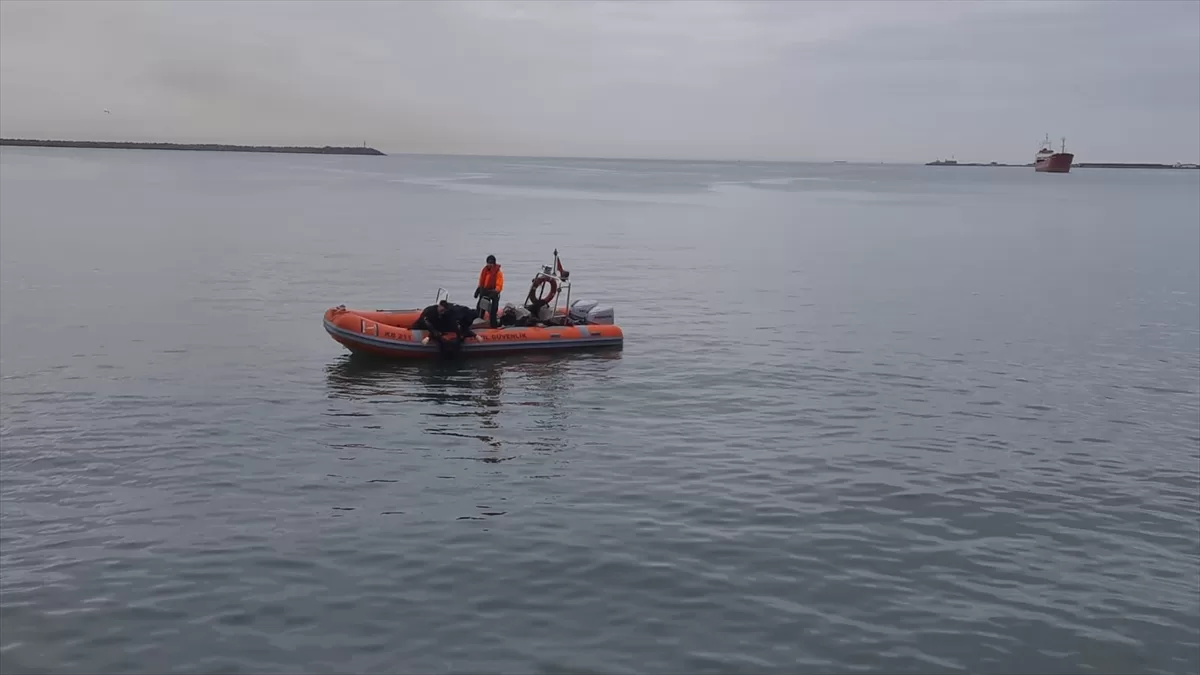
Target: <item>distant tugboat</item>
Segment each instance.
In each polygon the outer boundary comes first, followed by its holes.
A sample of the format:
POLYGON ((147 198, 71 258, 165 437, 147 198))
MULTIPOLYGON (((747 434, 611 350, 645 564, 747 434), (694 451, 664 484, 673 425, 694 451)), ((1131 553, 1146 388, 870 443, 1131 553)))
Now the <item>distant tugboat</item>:
POLYGON ((1074 154, 1065 152, 1065 138, 1062 138, 1061 152, 1054 152, 1051 148, 1051 144, 1047 133, 1041 148, 1036 155, 1034 166, 1036 172, 1061 173, 1068 173, 1073 163, 1074 154))

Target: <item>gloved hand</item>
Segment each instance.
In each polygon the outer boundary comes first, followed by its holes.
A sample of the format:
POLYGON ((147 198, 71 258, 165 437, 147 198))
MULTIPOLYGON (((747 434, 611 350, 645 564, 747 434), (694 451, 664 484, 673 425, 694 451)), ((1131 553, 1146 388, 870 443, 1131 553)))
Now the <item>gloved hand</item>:
POLYGON ((430 336, 425 336, 422 340, 422 344, 425 345, 429 344, 430 340, 430 336))

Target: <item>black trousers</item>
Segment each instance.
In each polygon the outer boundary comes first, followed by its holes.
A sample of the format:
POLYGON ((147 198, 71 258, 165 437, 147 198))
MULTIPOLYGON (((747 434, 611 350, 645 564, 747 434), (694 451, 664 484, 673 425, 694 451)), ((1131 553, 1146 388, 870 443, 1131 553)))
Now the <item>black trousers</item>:
POLYGON ((456 333, 459 343, 468 338, 477 336, 472 329, 475 318, 473 317, 465 317, 458 323, 456 333))

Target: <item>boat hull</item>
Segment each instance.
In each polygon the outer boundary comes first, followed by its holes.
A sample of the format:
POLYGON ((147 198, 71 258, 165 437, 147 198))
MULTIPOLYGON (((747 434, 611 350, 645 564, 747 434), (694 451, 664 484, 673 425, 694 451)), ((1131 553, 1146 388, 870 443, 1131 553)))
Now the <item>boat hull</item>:
MULTIPOLYGON (((439 357, 442 351, 436 343, 422 344, 426 331, 410 329, 420 314, 420 310, 380 311, 353 310, 340 307, 326 310, 322 323, 329 336, 352 352, 399 359, 426 359, 439 357)), ((610 348, 623 346, 623 331, 617 325, 597 325, 489 328, 484 324, 474 329, 479 340, 467 340, 456 353, 463 356, 610 348)))
POLYGON ((1060 152, 1044 157, 1038 158, 1035 162, 1035 172, 1058 173, 1068 173, 1072 165, 1074 157, 1073 153, 1060 152))

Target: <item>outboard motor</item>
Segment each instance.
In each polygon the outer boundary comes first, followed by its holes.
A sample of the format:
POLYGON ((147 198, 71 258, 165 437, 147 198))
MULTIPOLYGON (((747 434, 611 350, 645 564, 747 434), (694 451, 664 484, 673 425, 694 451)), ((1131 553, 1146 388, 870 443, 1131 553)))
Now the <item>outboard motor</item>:
POLYGON ((599 306, 598 301, 579 299, 572 303, 568 313, 570 318, 574 323, 593 324, 613 324, 615 320, 615 313, 612 307, 604 306, 599 306))
POLYGON ((587 324, 600 325, 613 325, 615 322, 615 312, 612 307, 607 306, 603 307, 597 307, 588 312, 587 319, 587 324))
POLYGON ((568 315, 571 320, 578 323, 586 322, 588 312, 595 308, 598 303, 592 300, 578 299, 573 302, 569 309, 568 315))

